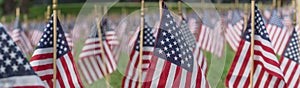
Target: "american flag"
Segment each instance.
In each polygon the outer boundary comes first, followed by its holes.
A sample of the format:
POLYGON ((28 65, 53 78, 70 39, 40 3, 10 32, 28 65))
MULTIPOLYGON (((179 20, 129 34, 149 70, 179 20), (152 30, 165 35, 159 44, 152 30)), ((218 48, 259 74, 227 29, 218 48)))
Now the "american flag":
POLYGON ((206 50, 206 51, 210 52, 219 57, 221 57, 223 53, 224 44, 224 40, 223 38, 221 26, 220 22, 216 22, 215 26, 213 23, 212 23, 208 12, 204 12, 204 16, 202 18, 202 24, 199 30, 198 29, 198 34, 196 38, 198 38, 199 41, 198 41, 202 49, 206 50))
POLYGON ((106 34, 106 38, 108 42, 108 44, 110 47, 113 53, 115 59, 117 62, 120 54, 120 50, 121 50, 119 41, 117 35, 115 31, 111 29, 110 29, 104 34, 106 34))
POLYGON ((210 87, 200 67, 201 66, 198 66, 193 57, 192 51, 186 43, 186 41, 183 36, 182 32, 177 25, 177 24, 171 15, 171 14, 164 3, 163 4, 163 9, 162 18, 154 50, 149 67, 147 72, 146 77, 142 86, 144 88, 155 88, 160 87, 158 88, 164 87, 169 88, 174 87, 185 88, 189 87, 193 88, 197 87, 199 88, 210 87))
POLYGON ((43 32, 39 30, 35 29, 31 30, 29 34, 31 35, 29 35, 31 43, 35 45, 37 45, 39 41, 43 34, 43 32))
MULTIPOLYGON (((140 72, 139 74, 140 69, 139 62, 139 45, 140 39, 139 39, 140 34, 138 34, 138 36, 134 39, 135 41, 135 45, 132 49, 130 56, 130 60, 127 66, 126 72, 122 82, 122 88, 137 88, 139 84, 139 77, 138 79, 140 72)), ((145 24, 144 29, 143 46, 143 50, 142 67, 142 81, 143 83, 150 63, 150 59, 152 58, 154 47, 155 38, 153 34, 153 28, 148 26, 149 25, 145 24)))
POLYGON ((107 74, 109 74, 116 70, 117 66, 112 52, 108 44, 108 39, 107 41, 104 31, 103 33, 103 29, 105 29, 106 24, 102 24, 106 22, 102 22, 101 30, 102 36, 102 44, 104 49, 102 50, 105 52, 101 52, 100 41, 99 42, 98 31, 97 29, 94 25, 93 31, 92 31, 90 36, 89 37, 86 41, 81 53, 80 52, 78 64, 83 75, 87 83, 90 84, 99 79, 105 77, 102 75, 107 74), (101 55, 101 53, 104 53, 103 59, 101 55), (104 61, 106 62, 103 62, 104 61))
POLYGON ((201 50, 199 42, 197 43, 199 44, 196 44, 196 40, 194 36, 191 32, 189 28, 185 19, 183 17, 183 20, 181 22, 181 26, 180 26, 183 33, 183 36, 187 42, 186 43, 191 47, 189 48, 193 49, 193 53, 194 57, 196 60, 198 64, 201 68, 202 70, 205 74, 205 76, 208 70, 207 69, 207 62, 205 57, 202 51, 201 50))
POLYGON ((68 45, 71 51, 72 49, 73 51, 74 45, 74 44, 72 40, 72 37, 70 33, 65 33, 65 36, 68 43, 68 45))
POLYGON ((53 81, 55 82, 56 82, 56 87, 59 88, 78 88, 83 87, 78 73, 76 67, 74 63, 73 56, 70 49, 68 45, 68 43, 65 37, 64 32, 58 19, 57 20, 57 58, 56 62, 57 70, 57 79, 54 81, 53 78, 53 18, 52 16, 46 27, 45 28, 44 33, 37 46, 36 49, 33 54, 31 60, 30 58, 30 63, 33 67, 33 68, 40 77, 45 83, 48 87, 52 88, 53 86, 53 81))
POLYGON ((284 51, 283 55, 280 60, 281 68, 283 69, 283 73, 286 81, 287 81, 287 85, 292 88, 299 88, 299 83, 300 69, 299 62, 300 64, 299 55, 300 57, 299 48, 299 40, 298 35, 296 31, 297 30, 294 30, 290 37, 289 42, 286 47, 285 51, 284 51))
POLYGON ((25 32, 20 26, 19 21, 19 17, 17 17, 15 21, 13 33, 12 31, 12 38, 16 44, 20 47, 21 51, 26 55, 24 56, 28 56, 31 55, 31 54, 33 50, 34 49, 32 44, 31 43, 31 42, 28 37, 27 37, 25 32))
MULTIPOLYGON (((273 88, 280 87, 278 88, 283 88, 285 84, 282 70, 280 69, 280 65, 274 52, 267 32, 261 15, 260 12, 256 6, 255 7, 255 17, 254 50, 254 61, 253 82, 253 87, 256 88, 264 87, 273 88)), ((240 42, 240 46, 238 48, 237 52, 230 68, 228 74, 226 78, 226 86, 230 88, 234 88, 249 87, 250 83, 250 71, 251 67, 250 58, 250 54, 251 26, 251 20, 248 20, 248 25, 244 33, 240 42)))
POLYGON ((241 36, 243 28, 244 21, 243 21, 242 17, 241 17, 239 12, 236 10, 233 11, 233 16, 230 23, 229 22, 228 27, 225 33, 225 38, 227 42, 234 51, 237 51, 237 49, 239 45, 240 39, 241 41, 241 36))
POLYGON ((273 10, 272 15, 267 26, 267 30, 270 35, 270 38, 271 42, 276 54, 282 55, 282 54, 284 51, 285 47, 288 42, 289 36, 290 35, 292 31, 287 29, 284 26, 280 18, 277 13, 279 13, 275 10, 273 10))
POLYGON ((0 53, 0 87, 3 88, 44 88, 44 85, 40 78, 38 77, 30 65, 27 60, 23 55, 19 48, 14 42, 11 38, 6 31, 6 30, 2 24, 0 24, 0 48, 1 46, 0 53))

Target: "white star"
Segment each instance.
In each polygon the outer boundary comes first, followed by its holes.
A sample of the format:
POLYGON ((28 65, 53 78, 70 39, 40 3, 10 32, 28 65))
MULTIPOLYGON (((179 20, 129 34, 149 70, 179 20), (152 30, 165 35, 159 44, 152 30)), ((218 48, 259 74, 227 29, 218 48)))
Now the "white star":
POLYGON ((25 70, 30 70, 30 66, 27 62, 24 66, 25 70))
POLYGON ((166 43, 162 40, 161 43, 162 44, 166 43))
POLYGON ((9 48, 6 46, 5 45, 3 49, 4 51, 5 52, 9 52, 9 48))
POLYGON ((177 46, 176 51, 179 51, 179 48, 177 46))
POLYGON ((9 59, 7 59, 3 62, 7 65, 11 65, 11 60, 9 59))
POLYGON ((167 35, 165 34, 167 33, 163 32, 163 36, 167 35))
POLYGON ((184 60, 181 60, 181 64, 184 64, 184 60))
POLYGON ((170 52, 173 54, 175 54, 175 51, 173 50, 170 52))
POLYGON ((161 49, 159 49, 159 54, 162 54, 163 50, 161 49))
POLYGON ((164 47, 165 52, 168 48, 166 47, 164 47))
POLYGON ((174 60, 178 60, 178 59, 175 55, 174 60))
POLYGON ((12 67, 13 71, 18 71, 18 66, 14 64, 12 67))
POLYGON ((166 38, 166 41, 169 42, 169 38, 166 38))
POLYGON ((4 40, 6 40, 7 35, 4 33, 2 33, 1 38, 4 40))
POLYGON ((170 18, 170 14, 167 14, 167 18, 170 18))
POLYGON ((5 69, 7 69, 5 67, 1 65, 0 69, 0 73, 5 73, 5 69))
POLYGON ((18 64, 23 64, 23 62, 24 58, 23 60, 20 56, 17 60, 18 64))
POLYGON ((168 27, 170 25, 168 23, 164 23, 166 24, 164 25, 168 27))
POLYGON ((170 53, 167 53, 167 57, 170 57, 170 53))
POLYGON ((14 45, 14 41, 10 39, 9 41, 8 39, 8 43, 10 46, 14 45))
POLYGON ((172 45, 170 44, 169 43, 169 47, 172 48, 172 45))
POLYGON ((15 58, 16 58, 16 53, 14 52, 12 52, 9 54, 12 59, 15 58))
POLYGON ((187 65, 189 68, 191 66, 189 62, 187 65))

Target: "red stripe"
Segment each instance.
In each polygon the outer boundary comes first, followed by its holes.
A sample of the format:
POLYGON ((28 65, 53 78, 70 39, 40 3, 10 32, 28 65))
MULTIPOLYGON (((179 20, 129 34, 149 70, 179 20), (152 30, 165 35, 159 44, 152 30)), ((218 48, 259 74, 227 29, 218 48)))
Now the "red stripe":
POLYGON ((151 62, 146 76, 144 84, 143 83, 142 88, 147 88, 151 86, 151 82, 152 82, 153 75, 156 70, 155 67, 156 69, 156 65, 158 60, 157 56, 153 56, 151 60, 152 64, 151 62))
MULTIPOLYGON (((87 72, 89 77, 93 83, 95 81, 92 76, 90 71, 88 69, 86 61, 85 63, 83 59, 88 59, 90 58, 84 58, 79 60, 82 60, 84 67, 88 72, 87 72)), ((90 60, 88 60, 88 61, 89 61, 90 60)))
POLYGON ((263 83, 266 83, 264 84, 264 88, 266 88, 270 85, 270 81, 272 81, 271 78, 272 80, 272 75, 269 74, 267 78, 267 81, 263 83))
POLYGON ((51 64, 41 65, 31 67, 36 71, 41 71, 51 69, 53 69, 53 63, 49 63, 51 64))
POLYGON ((181 67, 177 66, 176 65, 176 70, 174 79, 173 83, 172 88, 179 88, 181 79, 181 75, 182 71, 181 67))
MULTIPOLYGON (((238 76, 244 75, 242 74, 247 74, 245 73, 244 73, 247 65, 248 62, 249 64, 250 59, 249 61, 250 55, 250 51, 249 47, 248 47, 246 56, 245 57, 245 61, 244 59, 242 65, 238 74, 240 75, 238 76)), ((242 77, 237 77, 236 80, 236 81, 233 86, 238 86, 239 82, 240 82, 242 77)), ((236 56, 238 57, 235 57, 235 59, 239 59, 240 56, 236 56)), ((243 47, 247 47, 248 46, 245 46, 243 47)), ((239 51, 239 53, 240 53, 240 52, 239 51)))
MULTIPOLYGON (((82 70, 80 66, 79 69, 79 70, 83 76, 83 77, 87 84, 88 83, 89 84, 87 79, 85 75, 83 73, 83 68, 82 70)), ((84 67, 83 65, 84 69, 86 69, 85 66, 84 67)), ((83 64, 85 63, 83 62, 82 62, 83 64)), ((79 58, 79 60, 78 63, 80 60, 79 58)), ((81 61, 82 61, 82 60, 81 59, 81 61)), ((52 87, 51 86, 51 88, 52 88, 52 87)))
MULTIPOLYGON (((59 83, 61 88, 65 88, 65 85, 61 76, 61 74, 59 70, 58 71, 58 66, 57 68, 57 79, 56 79, 59 83)), ((54 82, 56 82, 55 80, 54 82)), ((57 83, 56 85, 58 85, 57 83)))
POLYGON ((45 60, 45 58, 53 58, 53 53, 45 53, 43 54, 39 54, 32 56, 32 59, 31 57, 30 62, 37 60, 45 60))
POLYGON ((79 83, 80 87, 84 87, 83 86, 82 84, 83 84, 80 79, 80 76, 77 69, 76 70, 77 67, 74 60, 73 56, 71 52, 68 52, 68 55, 72 64, 74 68, 75 69, 73 69, 75 74, 76 74, 78 85, 79 83))
MULTIPOLYGON (((72 65, 73 64, 69 64, 66 62, 66 58, 63 57, 67 55, 65 55, 61 57, 60 58, 59 60, 61 61, 63 68, 60 69, 64 69, 65 73, 61 73, 61 74, 65 74, 67 76, 68 82, 70 87, 73 88, 75 87, 73 83, 74 83, 72 78, 70 74, 71 74, 70 69, 69 71, 68 65, 72 65)), ((68 54, 67 57, 69 57, 68 54)))
MULTIPOLYGON (((164 61, 165 63, 162 69, 163 69, 162 73, 160 74, 159 83, 158 81, 158 86, 156 87, 161 88, 165 88, 166 84, 167 79, 168 80, 172 80, 174 79, 170 79, 168 75, 169 75, 170 68, 171 64, 172 63, 168 61, 164 61)), ((161 59, 163 58, 158 58, 161 59)))
MULTIPOLYGON (((186 81, 185 84, 185 88, 187 88, 191 86, 191 81, 192 77, 191 79, 192 75, 192 72, 187 71, 186 81)), ((199 68, 198 70, 200 70, 199 68)))

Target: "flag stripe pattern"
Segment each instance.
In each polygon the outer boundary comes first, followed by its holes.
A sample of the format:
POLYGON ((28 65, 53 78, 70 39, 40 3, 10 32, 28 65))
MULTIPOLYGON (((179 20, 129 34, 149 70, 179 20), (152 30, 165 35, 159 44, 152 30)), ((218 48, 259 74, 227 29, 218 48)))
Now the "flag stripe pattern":
POLYGON ((153 28, 148 26, 147 23, 144 27, 143 47, 143 52, 142 65, 142 69, 140 69, 139 62, 139 48, 140 50, 139 44, 140 38, 138 33, 138 35, 135 39, 135 47, 133 47, 133 48, 130 55, 130 60, 127 66, 125 75, 123 78, 122 84, 122 88, 138 88, 138 84, 140 83, 139 78, 140 70, 142 70, 142 80, 141 80, 143 83, 146 76, 146 73, 148 69, 150 62, 151 57, 152 59, 152 55, 154 47, 155 38, 152 32, 153 28))
POLYGON ((276 54, 282 55, 282 54, 284 51, 285 47, 288 42, 289 36, 290 35, 292 31, 289 30, 285 28, 280 18, 277 13, 279 13, 275 10, 273 10, 272 15, 267 26, 267 30, 270 35, 270 38, 271 42, 276 54))
POLYGON ((292 33, 286 48, 282 56, 281 57, 280 62, 282 70, 283 68, 283 72, 286 82, 287 80, 287 85, 292 88, 299 88, 299 78, 300 74, 299 59, 300 54, 299 51, 299 44, 298 35, 295 29, 292 33))
POLYGON ((173 87, 186 88, 190 87, 195 88, 195 87, 199 88, 203 88, 210 87, 200 67, 201 66, 198 66, 193 57, 192 52, 187 44, 185 38, 183 37, 182 30, 180 30, 175 21, 171 15, 165 4, 164 3, 162 4, 163 10, 161 23, 160 25, 156 43, 150 65, 148 69, 145 81, 142 86, 144 88, 158 88, 156 87, 162 88, 166 87, 168 88, 173 87))
POLYGON ((15 24, 15 27, 12 33, 12 38, 16 44, 20 47, 21 51, 25 54, 25 56, 31 55, 32 51, 33 51, 33 47, 30 40, 29 39, 26 35, 24 30, 20 27, 19 21, 19 17, 17 17, 14 26, 15 24))
MULTIPOLYGON (((96 81, 101 78, 103 78, 105 73, 107 73, 109 74, 116 70, 117 66, 112 52, 108 44, 108 42, 106 38, 105 33, 101 30, 102 35, 103 49, 104 52, 100 52, 102 51, 100 45, 100 43, 98 35, 98 31, 96 27, 97 26, 92 27, 94 28, 89 37, 86 41, 81 53, 80 52, 78 64, 81 71, 87 83, 90 84, 96 81), (100 53, 104 53, 104 56, 100 56, 103 55, 100 53), (105 58, 102 58, 103 57, 105 58)), ((107 25, 102 23, 106 23, 107 22, 102 22, 101 29, 106 29, 105 28, 104 26, 109 26, 107 25)))
POLYGON ((0 55, 0 87, 3 88, 44 88, 44 85, 42 81, 37 75, 32 68, 27 60, 23 55, 19 48, 14 42, 11 37, 7 34, 6 29, 2 26, 4 25, 0 24, 0 40, 1 44, 0 55))
MULTIPOLYGON (((260 13, 257 7, 255 5, 255 21, 254 42, 254 67, 253 84, 254 88, 262 87, 277 88, 277 87, 281 88, 285 86, 285 83, 282 70, 281 70, 279 62, 278 62, 273 49, 267 32, 265 26, 264 28, 264 23, 260 13)), ((245 31, 243 35, 236 54, 228 73, 227 77, 226 78, 226 83, 225 83, 227 87, 232 88, 249 87, 250 83, 250 68, 251 70, 250 56, 251 24, 251 19, 250 21, 249 19, 247 28, 245 31)))
POLYGON ((198 29, 198 34, 196 38, 199 40, 201 48, 209 52, 210 52, 219 57, 221 57, 223 53, 224 43, 223 35, 221 34, 222 32, 220 22, 217 22, 216 25, 218 26, 214 27, 210 20, 207 12, 204 12, 204 16, 202 18, 202 23, 199 30, 198 29))
POLYGON ((31 42, 33 45, 37 45, 39 41, 43 34, 43 32, 36 29, 32 30, 30 32, 30 38, 31 42))
POLYGON ((57 20, 57 41, 54 42, 57 42, 57 58, 56 62, 57 70, 57 79, 54 81, 53 78, 53 27, 53 17, 51 17, 44 31, 43 36, 40 40, 35 51, 34 52, 31 59, 30 58, 30 63, 33 67, 33 68, 40 77, 45 83, 49 87, 53 88, 53 82, 54 82, 58 83, 56 85, 57 88, 78 88, 83 87, 78 73, 75 65, 74 62, 73 56, 70 49, 62 28, 58 19, 57 20))
POLYGON ((241 36, 243 28, 243 22, 244 22, 241 16, 240 16, 238 11, 236 10, 233 11, 233 16, 231 21, 228 25, 227 29, 225 33, 225 38, 227 42, 230 46, 233 49, 231 50, 237 51, 237 49, 239 45, 240 39, 241 41, 241 36))

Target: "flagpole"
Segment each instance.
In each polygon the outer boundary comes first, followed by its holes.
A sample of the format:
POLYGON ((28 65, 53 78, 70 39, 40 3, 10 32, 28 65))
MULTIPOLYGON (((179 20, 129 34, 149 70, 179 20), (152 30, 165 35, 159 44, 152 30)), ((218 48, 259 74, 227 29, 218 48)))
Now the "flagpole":
POLYGON ((239 0, 235 0, 235 5, 238 10, 239 7, 239 0))
MULTIPOLYGON (((106 80, 106 84, 107 88, 110 88, 110 82, 109 84, 110 80, 110 75, 108 71, 107 73, 106 62, 104 58, 106 57, 104 57, 105 53, 104 55, 104 50, 102 38, 102 31, 101 26, 104 26, 102 25, 101 24, 102 21, 101 16, 99 16, 100 18, 98 21, 97 25, 99 41, 100 46, 101 50, 100 48, 101 52, 101 57, 103 64, 103 65, 105 69, 103 70, 104 76, 106 80)), ((107 10, 105 6, 104 9, 104 14, 108 11, 107 10)), ((102 16, 104 17, 104 15, 102 16)))
POLYGON ((19 17, 20 15, 20 8, 18 6, 16 9, 16 17, 19 17))
POLYGON ((57 78, 56 73, 57 75, 56 69, 57 71, 56 66, 57 52, 56 54, 57 49, 56 51, 57 47, 56 49, 57 43, 57 0, 53 0, 53 8, 52 6, 53 10, 53 88, 56 88, 56 76, 57 78))
POLYGON ((159 4, 160 16, 160 22, 162 18, 163 7, 162 9, 162 2, 164 1, 160 0, 159 0, 159 4))
POLYGON ((141 14, 140 23, 141 21, 140 26, 140 37, 139 35, 140 39, 139 43, 140 41, 139 45, 140 49, 139 47, 139 84, 138 88, 141 88, 142 84, 142 65, 143 51, 143 44, 144 30, 143 31, 144 27, 144 0, 141 0, 141 14))
POLYGON ((277 8, 279 9, 281 7, 281 3, 282 1, 281 0, 277 0, 277 8))
POLYGON ((182 20, 182 15, 183 17, 182 12, 182 7, 181 0, 178 0, 178 15, 181 17, 178 19, 182 20))
POLYGON ((276 8, 276 0, 273 0, 272 7, 275 8, 276 8))
POLYGON ((49 4, 47 7, 46 18, 46 23, 50 18, 50 10, 51 8, 49 4))
POLYGON ((245 3, 244 10, 244 26, 243 31, 245 31, 247 27, 247 22, 248 12, 247 14, 248 10, 248 5, 249 4, 245 3))
POLYGON ((255 0, 251 0, 251 52, 250 61, 251 65, 250 78, 250 88, 253 88, 253 79, 254 65, 254 30, 255 32, 254 25, 255 27, 254 23, 255 19, 254 21, 255 17, 254 19, 255 11, 255 0))

